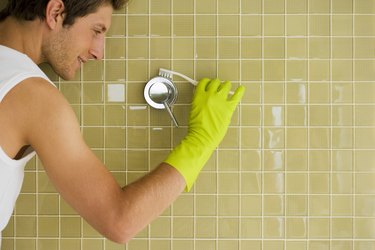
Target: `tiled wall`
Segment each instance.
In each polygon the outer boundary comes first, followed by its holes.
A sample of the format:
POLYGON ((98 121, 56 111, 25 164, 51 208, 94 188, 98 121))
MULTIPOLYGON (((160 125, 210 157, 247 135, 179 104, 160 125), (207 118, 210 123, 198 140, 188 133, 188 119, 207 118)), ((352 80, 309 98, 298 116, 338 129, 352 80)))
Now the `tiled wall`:
POLYGON ((117 245, 102 238, 61 199, 49 182, 39 162, 35 160, 27 166, 25 182, 15 212, 4 234, 3 250, 119 250, 214 250, 375 250, 375 0, 131 0, 127 10, 116 12, 113 16, 113 25, 106 40, 105 60, 101 62, 88 62, 74 81, 65 82, 50 74, 76 111, 87 143, 106 164, 122 186, 153 169, 178 142, 186 132, 187 116, 193 88, 190 84, 175 77, 180 95, 174 110, 182 128, 174 129, 166 112, 155 110, 147 106, 143 98, 143 88, 148 79, 157 75, 159 67, 173 69, 196 79, 206 77, 226 79, 246 86, 247 91, 240 106, 236 112, 227 135, 202 172, 193 190, 184 194, 161 216, 126 246, 117 245))

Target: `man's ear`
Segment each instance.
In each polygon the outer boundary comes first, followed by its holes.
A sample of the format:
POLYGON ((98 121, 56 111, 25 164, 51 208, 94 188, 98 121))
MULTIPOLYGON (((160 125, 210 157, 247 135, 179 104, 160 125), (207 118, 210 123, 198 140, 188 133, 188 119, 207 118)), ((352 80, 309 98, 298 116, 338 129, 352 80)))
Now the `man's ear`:
POLYGON ((63 23, 63 20, 64 4, 62 0, 50 0, 47 5, 46 10, 46 22, 49 28, 50 27, 51 29, 55 29, 59 22, 63 23))

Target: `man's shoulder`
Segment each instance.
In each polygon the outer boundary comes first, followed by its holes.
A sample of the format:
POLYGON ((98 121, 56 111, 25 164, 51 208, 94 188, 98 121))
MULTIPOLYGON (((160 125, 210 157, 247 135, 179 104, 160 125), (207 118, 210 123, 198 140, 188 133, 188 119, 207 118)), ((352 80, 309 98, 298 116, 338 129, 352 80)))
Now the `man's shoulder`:
POLYGON ((22 97, 26 97, 31 101, 41 102, 46 100, 57 101, 62 101, 66 104, 65 98, 57 88, 47 80, 41 77, 31 77, 22 81, 14 87, 14 90, 12 90, 17 97, 22 99, 22 97))
MULTIPOLYGON (((77 126, 77 119, 69 104, 57 88, 45 79, 36 77, 37 78, 28 78, 18 83, 15 87, 10 90, 0 103, 0 122, 2 122, 1 128, 8 131, 13 134, 12 140, 18 140, 20 145, 31 145, 31 138, 35 137, 42 138, 44 134, 52 134, 51 130, 58 131, 63 129, 62 125, 68 125, 69 128, 77 126)), ((33 147, 38 145, 32 145, 33 147)))
POLYGON ((39 119, 44 118, 44 119, 56 113, 60 113, 63 118, 65 113, 66 114, 71 112, 71 108, 68 102, 59 90, 46 79, 38 77, 31 77, 33 78, 28 78, 22 81, 13 88, 3 99, 4 107, 9 102, 11 107, 18 114, 22 115, 29 120, 39 119))

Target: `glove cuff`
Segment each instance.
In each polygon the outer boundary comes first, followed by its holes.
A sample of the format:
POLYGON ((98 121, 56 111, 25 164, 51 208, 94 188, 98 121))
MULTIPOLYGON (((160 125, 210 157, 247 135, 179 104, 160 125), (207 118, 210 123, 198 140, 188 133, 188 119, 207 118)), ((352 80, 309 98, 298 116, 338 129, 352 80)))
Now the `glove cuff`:
POLYGON ((207 146, 201 145, 197 145, 187 138, 184 138, 181 142, 177 147, 173 149, 164 162, 170 165, 176 169, 185 179, 186 185, 185 191, 189 192, 198 176, 198 175, 205 164, 209 159, 214 149, 214 148, 207 146))

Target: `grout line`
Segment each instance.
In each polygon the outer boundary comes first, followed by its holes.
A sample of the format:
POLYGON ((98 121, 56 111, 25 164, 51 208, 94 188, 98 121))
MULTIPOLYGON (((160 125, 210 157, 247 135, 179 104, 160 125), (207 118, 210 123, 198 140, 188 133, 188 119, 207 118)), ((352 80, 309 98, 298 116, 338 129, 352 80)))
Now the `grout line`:
POLYGON ((329 32, 329 51, 330 55, 329 56, 329 73, 330 71, 329 78, 329 93, 330 99, 329 97, 330 117, 330 124, 329 131, 330 135, 329 140, 330 138, 329 145, 329 159, 330 163, 329 176, 329 201, 330 205, 329 212, 329 244, 330 250, 332 247, 332 241, 333 229, 332 225, 333 221, 332 217, 333 213, 333 197, 332 193, 333 187, 333 182, 332 165, 333 161, 332 157, 333 139, 332 106, 333 99, 332 84, 333 77, 332 76, 333 63, 332 58, 333 58, 332 35, 333 31, 332 29, 333 15, 332 17, 333 9, 333 0, 330 0, 330 8, 329 23, 330 27, 329 32))
POLYGON ((261 44, 262 42, 261 51, 261 55, 262 53, 261 59, 262 67, 261 80, 261 84, 260 88, 261 92, 261 117, 260 126, 261 146, 261 150, 260 148, 261 156, 261 171, 260 169, 261 175, 261 220, 261 249, 264 250, 264 227, 265 223, 264 216, 264 186, 265 188, 264 181, 264 158, 265 160, 264 153, 264 79, 265 75, 264 68, 265 64, 264 59, 265 52, 264 54, 264 32, 265 34, 264 25, 265 17, 264 10, 264 1, 262 1, 261 6, 261 44))
MULTIPOLYGON (((171 236, 170 245, 171 249, 174 249, 174 240, 173 242, 174 236, 174 203, 172 203, 170 207, 170 213, 169 217, 170 219, 170 225, 171 229, 170 232, 171 236)), ((171 36, 170 41, 171 46, 170 50, 170 54, 172 59, 174 58, 174 38, 173 40, 174 34, 173 35, 174 25, 174 20, 173 15, 169 14, 171 26, 170 24, 170 32, 171 36)), ((170 144, 173 148, 173 134, 174 128, 171 119, 170 120, 169 124, 170 132, 170 144)), ((174 60, 170 60, 171 62, 170 68, 174 70, 174 60)), ((175 1, 170 1, 171 14, 172 12, 173 14, 173 2, 175 1)), ((175 110, 172 106, 172 112, 175 112, 175 110)), ((149 150, 150 151, 151 149, 151 144, 149 150)))
MULTIPOLYGON (((216 209, 215 213, 216 217, 216 240, 215 238, 216 249, 220 248, 219 247, 219 227, 220 223, 219 216, 219 201, 220 195, 219 197, 220 192, 219 185, 220 177, 219 170, 218 153, 219 153, 217 148, 216 148, 213 153, 216 154, 215 156, 215 160, 216 188, 216 192, 215 196, 216 200, 216 209)), ((215 36, 216 48, 216 55, 215 61, 216 73, 216 77, 218 77, 218 61, 220 56, 219 53, 219 45, 220 47, 219 40, 219 0, 216 0, 216 15, 215 13, 216 19, 216 32, 215 36)))
MULTIPOLYGON (((130 14, 126 14, 132 17, 143 16, 164 16, 167 14, 163 13, 154 13, 146 14, 140 13, 142 14, 134 13, 128 13, 130 14)), ((174 16, 192 16, 195 14, 191 13, 170 13, 167 15, 174 16)), ((316 12, 318 13, 308 13, 309 15, 314 16, 328 16, 331 14, 329 13, 320 13, 316 12)), ((287 13, 288 16, 301 16, 305 15, 305 13, 287 13)), ((355 13, 355 15, 362 16, 371 16, 374 14, 368 13, 355 13)), ((257 13, 245 13, 247 14, 243 14, 243 16, 258 16, 261 14, 257 13)), ((219 15, 226 16, 238 15, 238 13, 222 13, 219 15)), ((264 13, 265 16, 275 16, 280 15, 280 13, 264 13)), ((349 15, 349 13, 334 13, 335 16, 345 16, 349 15)), ((199 13, 200 16, 211 16, 214 14, 210 13, 199 13)), ((114 13, 116 14, 112 14, 112 16, 123 16, 124 14, 118 14, 114 13)))
MULTIPOLYGON (((57 192, 58 200, 58 216, 57 214, 58 218, 58 250, 62 249, 61 248, 61 197, 57 192)), ((58 88, 61 93, 61 84, 60 85, 59 83, 58 88)), ((38 211, 37 209, 36 211, 38 211)))
MULTIPOLYGON (((239 215, 238 222, 238 232, 239 232, 238 236, 239 240, 238 241, 238 245, 239 249, 242 249, 242 241, 243 237, 242 226, 242 199, 243 195, 242 190, 242 158, 243 160, 242 151, 242 131, 241 127, 242 121, 242 117, 241 112, 242 114, 241 101, 237 108, 238 112, 239 136, 238 134, 239 149, 238 147, 239 155, 239 162, 238 171, 239 173, 238 178, 239 188, 239 192, 238 217, 239 215)), ((238 41, 239 45, 239 53, 241 59, 242 51, 242 40, 241 36, 242 30, 242 4, 243 0, 239 0, 239 12, 238 16, 239 20, 238 19, 239 25, 239 37, 238 41)), ((242 64, 240 59, 239 68, 239 74, 238 79, 239 77, 240 86, 242 83, 242 71, 243 69, 242 64)))
MULTIPOLYGON (((102 116, 103 120, 103 127, 104 125, 103 132, 103 150, 98 151, 101 152, 103 152, 102 156, 103 158, 103 162, 105 165, 106 161, 106 149, 107 151, 106 142, 106 128, 107 130, 106 123, 106 118, 105 120, 106 114, 106 89, 106 61, 108 60, 104 60, 102 64, 103 73, 102 76, 102 100, 103 112, 102 116)), ((104 43, 103 58, 106 58, 106 39, 104 39, 104 43)), ((105 245, 105 243, 103 249, 104 250, 106 250, 105 245)), ((104 240, 101 241, 104 242, 104 240)))
POLYGON ((310 198, 311 196, 310 191, 311 193, 310 186, 310 151, 309 153, 310 145, 310 111, 310 88, 309 90, 310 82, 310 27, 310 15, 309 6, 310 0, 307 0, 307 37, 306 41, 307 73, 307 81, 306 85, 307 89, 307 94, 305 90, 305 99, 307 99, 307 106, 305 101, 304 105, 306 113, 305 116, 307 132, 307 188, 307 215, 306 224, 307 230, 306 228, 307 238, 306 249, 308 249, 310 240, 310 207, 311 203, 310 198))
MULTIPOLYGON (((287 58, 288 46, 287 48, 288 42, 288 41, 287 37, 284 40, 284 70, 283 93, 283 124, 282 122, 283 129, 284 143, 282 151, 284 155, 283 164, 284 169, 283 174, 283 182, 284 180, 283 187, 284 191, 282 195, 283 197, 283 207, 284 229, 284 249, 287 249, 287 223, 287 212, 286 214, 287 208, 287 175, 286 166, 285 162, 287 158, 287 152, 286 148, 287 142, 286 116, 286 85, 288 81, 288 73, 287 69, 288 67, 287 63, 289 59, 287 58)), ((287 22, 287 18, 286 14, 288 5, 286 0, 284 3, 284 35, 287 36, 287 22)))
MULTIPOLYGON (((125 12, 126 12, 125 21, 126 21, 125 28, 125 75, 125 100, 124 104, 121 104, 124 110, 124 114, 125 116, 124 123, 120 126, 125 126, 125 148, 120 150, 124 152, 123 156, 125 165, 123 170, 125 175, 125 185, 128 185, 129 179, 128 181, 129 165, 128 155, 129 149, 129 139, 128 119, 129 115, 128 111, 129 93, 129 71, 128 67, 129 55, 129 13, 128 15, 129 9, 127 4, 125 12)), ((129 248, 129 244, 126 244, 125 249, 128 250, 129 248)), ((149 166, 149 156, 147 160, 148 161, 147 166, 149 166)), ((146 229, 150 226, 146 226, 143 230, 148 230, 146 229)))
MULTIPOLYGON (((151 17, 150 19, 151 13, 151 0, 149 0, 148 3, 148 79, 150 79, 151 75, 151 59, 150 61, 151 55, 151 17)), ((150 144, 150 140, 148 140, 147 150, 148 158, 148 171, 150 171, 151 167, 151 159, 150 144)), ((148 242, 148 250, 151 250, 151 238, 150 240, 151 234, 151 224, 150 224, 148 225, 147 226, 148 230, 147 234, 148 242)), ((152 109, 148 108, 148 123, 151 127, 151 122, 150 124, 151 118, 151 110, 152 109)), ((147 131, 148 135, 148 138, 150 138, 150 130, 147 131)))
MULTIPOLYGON (((197 9, 196 4, 197 6, 197 0, 193 0, 193 13, 194 11, 193 20, 193 33, 194 37, 193 40, 193 71, 193 79, 197 79, 196 76, 197 47, 197 42, 196 38, 197 30, 196 15, 197 9)), ((196 197, 197 199, 196 193, 196 189, 194 186, 193 191, 194 191, 193 200, 193 217, 194 215, 193 223, 193 250, 195 250, 197 244, 196 240, 197 232, 197 207, 196 209, 197 204, 196 197)))
MULTIPOLYGON (((83 76, 83 67, 81 67, 80 70, 80 77, 79 81, 80 85, 80 128, 82 136, 83 134, 83 113, 84 101, 83 103, 84 95, 84 91, 82 78, 83 76)), ((80 222, 80 249, 83 249, 83 218, 81 217, 79 218, 80 222)), ((62 78, 59 78, 59 82, 60 80, 62 78)), ((103 63, 104 65, 104 62, 103 63)))
POLYGON ((356 145, 355 141, 356 135, 356 92, 355 94, 356 88, 356 65, 356 52, 355 48, 356 48, 355 30, 356 0, 353 0, 353 4, 352 7, 353 11, 352 26, 352 79, 352 129, 353 132, 352 137, 352 164, 351 162, 352 170, 352 209, 353 209, 352 214, 352 250, 355 250, 355 242, 356 222, 355 224, 356 218, 356 199, 357 195, 356 190, 356 173, 357 175, 355 163, 356 155, 356 145))
MULTIPOLYGON (((145 109, 148 107, 147 106, 143 104, 134 103, 130 103, 128 104, 130 109, 145 109)), ((352 106, 352 104, 348 103, 332 103, 332 106, 352 106)), ((375 104, 369 103, 358 103, 360 104, 356 104, 356 106, 375 106, 375 104)), ((251 103, 241 103, 242 106, 259 106, 259 104, 251 103)), ((311 103, 310 106, 318 106, 327 105, 327 103, 311 103)), ((99 103, 92 103, 88 104, 84 104, 83 106, 85 107, 90 106, 97 106, 101 104, 99 103)), ((301 103, 290 103, 286 105, 295 106, 301 106, 301 103)), ((124 103, 119 103, 117 104, 115 103, 109 105, 114 106, 124 106, 124 103)), ((374 126, 372 125, 359 125, 356 127, 366 127, 371 128, 374 126)), ((100 127, 102 126, 92 125, 84 125, 81 127, 100 127)), ((291 126, 286 126, 289 127, 306 127, 303 125, 289 125, 291 126)), ((353 125, 336 125, 339 127, 353 127, 353 125)), ((131 127, 146 127, 146 125, 131 125, 131 127)), ((327 127, 327 125, 314 125, 314 127, 327 127)), ((189 104, 184 103, 182 104, 175 104, 173 105, 185 106, 189 104)), ((108 125, 105 127, 118 127, 118 125, 108 125)), ((275 104, 271 103, 273 104, 264 104, 264 106, 274 106, 275 104)), ((157 127, 166 127, 170 125, 168 125, 161 125, 157 127)), ((245 125, 243 126, 252 127, 250 126, 257 127, 254 125, 245 125)), ((274 127, 275 126, 269 125, 266 126, 270 127, 274 127)), ((258 83, 256 82, 246 82, 249 83, 258 83)), ((76 106, 80 104, 72 104, 76 106)), ((300 82, 292 82, 295 83, 302 83, 300 82)), ((284 105, 280 103, 279 105, 284 105)), ((232 83, 236 83, 238 82, 234 82, 232 83)), ((242 81, 245 82, 247 81, 242 81)), ((233 124, 232 127, 234 126, 233 124)))

